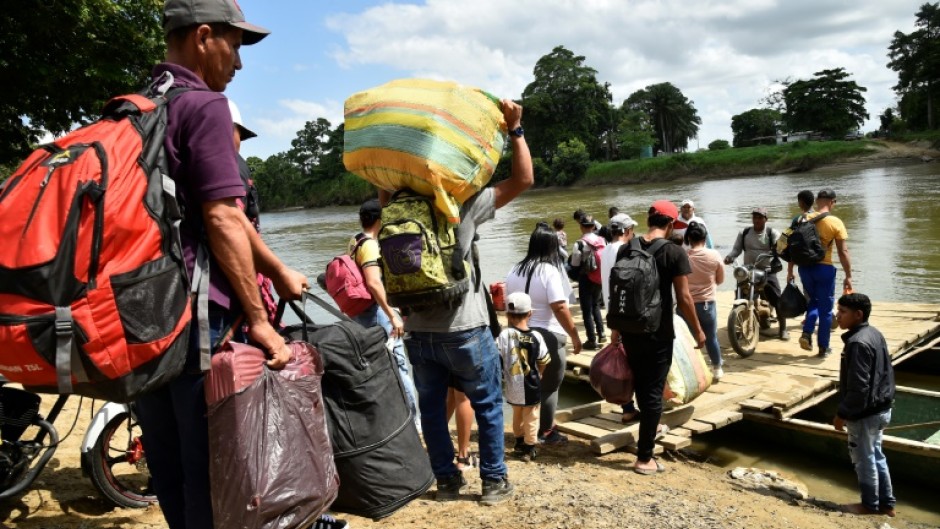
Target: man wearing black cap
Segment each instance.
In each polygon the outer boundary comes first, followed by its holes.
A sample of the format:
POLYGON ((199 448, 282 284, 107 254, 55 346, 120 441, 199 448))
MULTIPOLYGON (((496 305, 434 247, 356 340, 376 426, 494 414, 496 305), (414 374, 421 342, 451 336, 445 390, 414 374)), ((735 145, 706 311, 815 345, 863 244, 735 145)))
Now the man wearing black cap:
MULTIPOLYGON (((744 251, 744 265, 753 265, 761 254, 773 253, 775 257, 772 266, 778 266, 778 269, 771 268, 767 270, 767 281, 761 293, 761 297, 767 301, 772 307, 776 307, 782 291, 776 274, 782 268, 782 264, 776 255, 776 246, 780 233, 767 226, 768 211, 765 207, 757 207, 752 210, 752 226, 744 229, 738 235, 731 251, 724 259, 724 264, 730 264, 744 251)), ((785 319, 780 317, 778 338, 782 340, 790 340, 785 319)))
POLYGON ((165 0, 164 23, 167 47, 166 61, 153 68, 154 84, 187 88, 169 102, 165 146, 167 165, 186 215, 181 230, 184 259, 197 287, 189 352, 184 373, 156 391, 139 398, 136 406, 154 489, 170 529, 211 529, 213 525, 209 488, 208 430, 202 373, 209 368, 209 349, 224 329, 243 313, 252 339, 270 354, 269 368, 281 368, 290 360, 290 351, 270 323, 258 291, 256 270, 271 278, 280 297, 295 300, 308 283, 303 275, 285 266, 263 243, 237 202, 245 198, 245 186, 239 174, 233 135, 233 120, 225 97, 221 93, 242 66, 238 47, 257 43, 270 32, 247 22, 235 0, 165 0), (211 269, 207 282, 198 279, 211 269))
POLYGON ((597 255, 606 245, 604 239, 595 232, 595 221, 592 215, 586 214, 578 221, 583 236, 574 245, 570 259, 571 267, 579 269, 578 281, 580 305, 587 337, 587 341, 583 343, 583 350, 594 350, 598 349, 598 344, 606 341, 604 321, 600 309, 603 295, 601 284, 600 269, 601 263, 594 262, 595 270, 588 270, 586 262, 591 255, 597 255))
POLYGON ((816 212, 807 214, 807 221, 826 215, 814 224, 821 244, 826 250, 824 258, 816 264, 799 266, 799 274, 806 295, 808 299, 806 316, 799 344, 805 350, 813 350, 812 336, 818 322, 817 344, 819 356, 824 358, 831 354, 830 339, 833 314, 836 272, 832 259, 832 247, 834 242, 844 274, 843 287, 844 293, 852 293, 852 268, 847 244, 848 234, 843 222, 830 213, 836 202, 836 195, 833 189, 825 189, 818 192, 816 202, 816 212))

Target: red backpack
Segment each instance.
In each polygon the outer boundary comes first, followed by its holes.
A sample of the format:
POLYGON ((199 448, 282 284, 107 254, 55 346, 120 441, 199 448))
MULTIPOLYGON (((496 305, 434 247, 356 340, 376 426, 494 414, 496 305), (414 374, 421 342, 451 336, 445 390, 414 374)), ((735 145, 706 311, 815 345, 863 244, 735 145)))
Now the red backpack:
POLYGON ((178 229, 181 218, 173 180, 169 179, 163 147, 166 124, 166 104, 171 95, 128 95, 115 98, 106 105, 101 119, 33 152, 0 188, 0 239, 5 247, 0 254, 0 374, 35 391, 77 394, 124 403, 173 379, 183 368, 186 359, 191 315, 189 281, 183 260, 178 229))
POLYGON ((327 265, 326 276, 325 280, 328 292, 337 304, 342 312, 351 317, 355 317, 370 307, 374 302, 371 294, 367 288, 361 270, 353 257, 369 237, 363 236, 357 242, 352 252, 352 256, 344 254, 336 257, 327 265))

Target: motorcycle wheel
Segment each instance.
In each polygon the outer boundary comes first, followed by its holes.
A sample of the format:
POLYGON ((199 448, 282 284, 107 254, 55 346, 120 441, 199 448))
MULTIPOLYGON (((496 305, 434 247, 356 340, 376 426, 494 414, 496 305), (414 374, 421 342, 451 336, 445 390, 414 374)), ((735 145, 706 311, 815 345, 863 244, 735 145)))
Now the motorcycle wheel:
POLYGON ((121 507, 142 508, 156 502, 157 499, 150 486, 150 475, 146 465, 141 438, 141 429, 133 413, 121 413, 107 423, 89 455, 90 477, 95 487, 110 501, 121 507))
POLYGON ((749 357, 755 352, 759 339, 759 323, 758 319, 752 310, 746 305, 739 305, 734 307, 729 315, 727 327, 728 329, 729 340, 734 350, 742 357, 749 357))

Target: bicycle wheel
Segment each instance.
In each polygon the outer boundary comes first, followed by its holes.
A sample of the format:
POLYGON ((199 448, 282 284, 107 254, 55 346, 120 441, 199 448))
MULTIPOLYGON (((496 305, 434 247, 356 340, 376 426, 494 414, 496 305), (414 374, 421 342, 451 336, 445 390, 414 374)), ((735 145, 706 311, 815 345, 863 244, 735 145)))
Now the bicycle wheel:
POLYGON ((89 455, 90 477, 95 487, 109 500, 121 507, 141 508, 158 501, 150 486, 150 474, 147 467, 142 443, 140 427, 133 413, 121 413, 107 423, 89 455))

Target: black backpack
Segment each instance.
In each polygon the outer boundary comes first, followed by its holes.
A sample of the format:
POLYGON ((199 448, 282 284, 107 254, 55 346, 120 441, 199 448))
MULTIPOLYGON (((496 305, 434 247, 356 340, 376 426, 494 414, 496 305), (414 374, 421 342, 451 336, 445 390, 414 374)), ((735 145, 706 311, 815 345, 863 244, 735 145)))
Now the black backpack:
POLYGON ((823 260, 826 254, 827 248, 822 245, 816 226, 816 223, 829 215, 829 213, 822 213, 814 218, 797 224, 788 238, 786 247, 780 256, 784 259, 798 266, 804 266, 816 264, 823 260))
POLYGON ((608 327, 626 334, 653 334, 659 329, 662 315, 662 300, 660 292, 660 280, 655 255, 661 248, 670 242, 664 238, 654 241, 647 251, 643 249, 638 238, 634 238, 629 244, 620 248, 610 276, 610 298, 606 321, 608 327))

